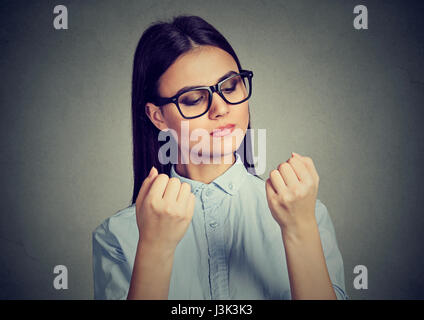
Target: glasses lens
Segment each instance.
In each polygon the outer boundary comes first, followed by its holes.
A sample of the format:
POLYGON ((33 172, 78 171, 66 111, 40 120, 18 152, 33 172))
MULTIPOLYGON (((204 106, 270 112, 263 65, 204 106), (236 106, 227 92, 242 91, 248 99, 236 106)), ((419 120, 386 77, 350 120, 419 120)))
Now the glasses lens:
POLYGON ((247 76, 237 75, 227 80, 221 84, 221 90, 226 99, 231 103, 239 103, 246 99, 249 95, 251 89, 249 83, 247 76))
POLYGON ((208 108, 209 94, 209 90, 192 90, 194 91, 189 91, 181 95, 178 100, 178 103, 181 111, 185 117, 193 117, 198 116, 205 112, 208 108))

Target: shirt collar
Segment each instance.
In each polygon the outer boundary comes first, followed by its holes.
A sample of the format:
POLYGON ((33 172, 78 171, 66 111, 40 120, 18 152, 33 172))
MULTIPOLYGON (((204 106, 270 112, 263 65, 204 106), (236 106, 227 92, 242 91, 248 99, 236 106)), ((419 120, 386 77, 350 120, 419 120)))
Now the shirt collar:
POLYGON ((181 182, 185 182, 190 184, 192 192, 196 194, 200 190, 208 186, 215 185, 217 186, 227 193, 233 195, 237 193, 239 189, 242 184, 244 179, 248 173, 243 163, 239 154, 235 151, 236 160, 234 164, 222 174, 210 183, 206 184, 201 182, 189 179, 178 174, 175 170, 175 166, 176 165, 172 164, 170 174, 171 177, 175 177, 179 178, 181 182))

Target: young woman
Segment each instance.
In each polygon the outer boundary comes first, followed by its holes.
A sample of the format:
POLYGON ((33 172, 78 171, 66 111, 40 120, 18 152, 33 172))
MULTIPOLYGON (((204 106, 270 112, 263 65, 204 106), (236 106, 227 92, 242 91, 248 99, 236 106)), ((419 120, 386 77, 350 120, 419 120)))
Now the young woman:
POLYGON ((93 254, 94 292, 97 299, 346 299, 342 258, 337 245, 334 228, 325 205, 317 197, 319 178, 312 159, 295 153, 271 172, 266 182, 256 176, 248 161, 252 154, 250 144, 246 142, 250 119, 248 99, 251 95, 253 72, 243 69, 232 47, 215 28, 197 16, 178 16, 169 23, 161 22, 152 25, 143 33, 135 53, 133 73, 132 94, 134 189, 132 205, 107 219, 93 232, 93 254), (161 132, 171 132, 178 151, 176 163, 167 163, 161 147, 168 143, 158 138, 161 132), (200 129, 208 133, 202 137, 200 152, 203 159, 216 160, 196 162, 190 156, 199 142, 195 140, 184 140, 183 131, 188 130, 189 135, 200 129))

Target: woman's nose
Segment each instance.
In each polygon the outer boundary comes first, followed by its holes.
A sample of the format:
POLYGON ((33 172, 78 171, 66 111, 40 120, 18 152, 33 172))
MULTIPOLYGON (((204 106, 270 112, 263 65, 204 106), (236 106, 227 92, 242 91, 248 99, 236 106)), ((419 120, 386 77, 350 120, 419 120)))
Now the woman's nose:
POLYGON ((220 97, 218 93, 215 92, 212 96, 212 100, 211 105, 209 112, 210 118, 215 118, 220 116, 224 116, 225 114, 229 113, 230 109, 230 106, 224 101, 222 97, 220 97))

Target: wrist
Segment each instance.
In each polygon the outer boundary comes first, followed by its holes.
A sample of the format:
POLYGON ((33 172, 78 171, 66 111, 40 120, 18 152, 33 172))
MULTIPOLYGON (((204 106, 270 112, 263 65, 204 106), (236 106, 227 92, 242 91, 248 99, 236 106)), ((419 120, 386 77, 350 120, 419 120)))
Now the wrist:
POLYGON ((284 244, 297 245, 304 245, 312 241, 316 241, 317 236, 319 240, 319 230, 316 221, 312 221, 305 223, 294 226, 281 227, 282 236, 284 244))
POLYGON ((175 252, 175 247, 167 247, 162 245, 158 243, 148 243, 140 240, 137 247, 137 251, 142 252, 142 253, 151 257, 162 258, 172 258, 175 252))

